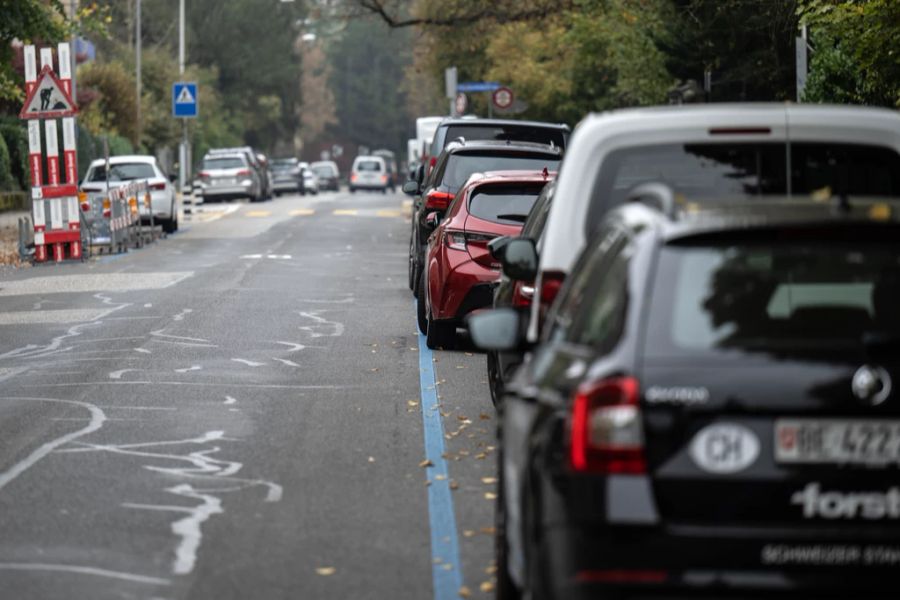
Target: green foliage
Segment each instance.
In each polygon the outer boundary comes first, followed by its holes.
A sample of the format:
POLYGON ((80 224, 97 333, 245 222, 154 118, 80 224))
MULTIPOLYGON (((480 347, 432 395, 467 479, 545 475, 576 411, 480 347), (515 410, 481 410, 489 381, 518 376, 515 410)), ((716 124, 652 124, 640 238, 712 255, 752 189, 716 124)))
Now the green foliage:
POLYGON ((0 0, 0 75, 0 101, 19 102, 24 101, 24 92, 22 88, 22 79, 13 67, 14 50, 11 44, 15 38, 28 43, 38 40, 50 43, 60 41, 68 34, 62 4, 57 0, 46 1, 36 0, 0 0))
POLYGON ((0 123, 0 136, 6 143, 10 159, 10 174, 13 180, 17 184, 19 189, 28 189, 30 181, 28 159, 28 147, 27 130, 21 122, 11 119, 2 119, 0 123))
POLYGON ((82 88, 95 92, 90 102, 82 102, 80 120, 80 125, 95 135, 100 135, 105 133, 122 135, 134 139, 136 133, 135 128, 136 93, 133 72, 127 70, 121 62, 93 62, 78 69, 78 85, 82 88))
POLYGON ((812 33, 813 47, 808 87, 805 98, 811 101, 836 102, 851 100, 858 103, 896 107, 900 108, 900 50, 897 45, 900 38, 900 3, 895 0, 801 0, 798 12, 803 22, 809 25, 812 33))
POLYGON ((12 191, 17 189, 17 187, 11 173, 11 168, 10 155, 6 143, 2 137, 0 137, 0 191, 12 191))

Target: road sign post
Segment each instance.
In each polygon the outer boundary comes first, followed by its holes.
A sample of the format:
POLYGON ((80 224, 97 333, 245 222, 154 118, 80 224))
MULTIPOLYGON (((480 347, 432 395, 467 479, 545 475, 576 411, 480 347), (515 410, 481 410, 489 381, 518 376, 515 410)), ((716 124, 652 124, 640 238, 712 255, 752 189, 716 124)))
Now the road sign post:
POLYGON ((52 248, 54 260, 58 262, 66 258, 78 259, 82 257, 80 206, 77 200, 77 162, 74 118, 78 111, 71 96, 72 84, 71 54, 68 43, 60 43, 57 48, 59 63, 59 78, 53 68, 52 48, 40 48, 41 70, 37 73, 35 45, 27 45, 24 49, 25 62, 26 98, 19 118, 28 121, 29 163, 32 189, 35 254, 35 262, 46 262, 48 246, 52 248), (58 119, 62 119, 63 137, 63 172, 60 171, 58 119), (42 122, 47 163, 45 184, 44 179, 41 136, 42 122))

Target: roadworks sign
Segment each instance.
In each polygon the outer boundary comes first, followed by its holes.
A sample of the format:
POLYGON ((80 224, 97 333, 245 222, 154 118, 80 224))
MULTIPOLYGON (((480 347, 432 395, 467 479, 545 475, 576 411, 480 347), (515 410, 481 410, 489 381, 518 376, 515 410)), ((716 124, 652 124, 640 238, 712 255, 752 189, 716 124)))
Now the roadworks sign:
POLYGON ((74 116, 78 112, 75 104, 50 66, 46 65, 42 69, 34 86, 27 97, 20 115, 20 119, 41 119, 74 116))

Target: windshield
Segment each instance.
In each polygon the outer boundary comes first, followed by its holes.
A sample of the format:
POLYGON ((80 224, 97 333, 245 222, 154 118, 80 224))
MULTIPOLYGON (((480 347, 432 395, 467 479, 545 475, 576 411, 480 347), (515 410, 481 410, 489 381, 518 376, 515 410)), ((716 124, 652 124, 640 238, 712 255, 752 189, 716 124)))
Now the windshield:
POLYGON ((366 160, 357 162, 353 169, 357 171, 376 172, 383 170, 381 161, 370 160, 366 160))
POLYGON ((314 166, 310 168, 317 176, 325 178, 332 177, 336 175, 336 174, 333 168, 329 166, 314 166))
POLYGON ((208 158, 203 161, 202 169, 207 170, 213 170, 236 169, 243 168, 245 165, 242 159, 238 157, 221 157, 219 158, 208 158))
POLYGON ((472 216, 485 220, 499 223, 521 225, 525 220, 535 202, 540 191, 540 187, 531 187, 519 186, 515 187, 483 186, 475 190, 469 199, 468 212, 472 216))
MULTIPOLYGON (((155 178, 157 175, 152 165, 145 163, 125 163, 109 165, 109 181, 112 182, 155 178)), ((102 182, 107 180, 105 165, 101 165, 93 168, 87 180, 91 182, 102 182)))
POLYGON ((900 156, 892 149, 872 146, 822 143, 792 143, 789 157, 784 143, 708 144, 673 144, 633 147, 613 151, 604 161, 594 190, 588 227, 592 227, 607 210, 623 203, 635 187, 645 182, 660 182, 669 185, 679 202, 717 202, 740 201, 766 195, 811 195, 827 199, 833 195, 844 193, 854 196, 900 197, 900 156), (790 177, 788 177, 788 158, 790 158, 790 177))
POLYGON ((652 298, 646 345, 647 357, 705 357, 763 352, 811 358, 817 354, 838 352, 851 359, 862 353, 865 336, 900 336, 900 249, 891 244, 804 243, 788 244, 748 244, 699 246, 670 246, 662 249, 652 298))
POLYGON ((448 159, 440 182, 452 193, 456 193, 472 174, 483 172, 517 170, 540 171, 545 168, 549 171, 556 171, 560 162, 559 158, 542 155, 519 153, 508 155, 464 153, 452 154, 448 159))

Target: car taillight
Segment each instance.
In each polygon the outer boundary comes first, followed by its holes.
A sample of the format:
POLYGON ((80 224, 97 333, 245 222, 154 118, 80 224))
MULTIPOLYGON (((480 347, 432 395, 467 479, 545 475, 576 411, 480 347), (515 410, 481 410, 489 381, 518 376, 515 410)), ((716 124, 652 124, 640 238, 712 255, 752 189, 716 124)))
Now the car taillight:
POLYGON ((382 183, 386 183, 388 180, 388 176, 386 175, 381 175, 380 179, 382 183))
POLYGON ((199 174, 199 177, 204 180, 209 179, 210 177, 210 173, 205 171, 201 171, 199 174))
POLYGON ((520 308, 525 308, 530 307, 533 299, 535 290, 534 286, 525 283, 521 281, 516 281, 513 288, 512 303, 513 307, 520 308))
POLYGON ((546 309, 552 304, 560 290, 565 279, 565 274, 558 271, 549 271, 543 273, 541 279, 540 301, 542 306, 546 309))
POLYGON ((239 177, 244 176, 250 176, 252 173, 252 171, 248 169, 242 169, 244 170, 239 170, 235 175, 239 177))
POLYGON ((351 175, 350 180, 351 182, 355 182, 358 178, 358 174, 354 173, 352 174, 351 175))
POLYGON ((464 251, 467 249, 466 244, 466 236, 464 232, 459 231, 447 230, 445 234, 444 240, 447 247, 464 251))
POLYGON ((639 383, 634 377, 615 377, 580 386, 576 392, 572 406, 569 461, 572 469, 577 472, 631 474, 646 474, 646 461, 644 455, 644 437, 638 395, 639 383))
POLYGON ((426 195, 425 204, 425 210, 446 210, 451 202, 454 198, 454 194, 446 192, 432 191, 426 195))
POLYGON ((151 190, 165 190, 166 188, 166 184, 164 183, 154 183, 149 186, 150 191, 151 190))

